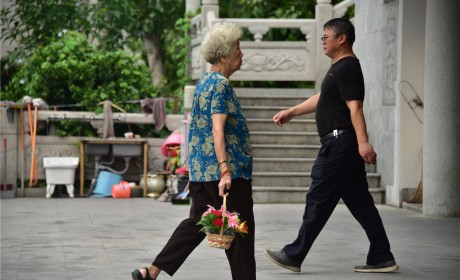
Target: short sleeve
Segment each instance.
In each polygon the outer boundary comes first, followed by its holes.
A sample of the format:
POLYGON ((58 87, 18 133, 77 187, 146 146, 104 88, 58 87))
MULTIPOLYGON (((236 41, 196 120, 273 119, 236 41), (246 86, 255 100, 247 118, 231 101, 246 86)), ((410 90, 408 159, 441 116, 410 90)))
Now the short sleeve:
POLYGON ((232 89, 227 79, 223 79, 219 81, 215 84, 216 89, 213 94, 211 102, 211 114, 219 113, 224 114, 229 114, 229 102, 232 96, 232 89))
POLYGON ((337 76, 340 77, 337 81, 337 85, 339 89, 341 96, 342 101, 350 100, 364 100, 364 96, 365 92, 363 75, 359 63, 349 63, 346 67, 342 67, 340 75, 337 76))

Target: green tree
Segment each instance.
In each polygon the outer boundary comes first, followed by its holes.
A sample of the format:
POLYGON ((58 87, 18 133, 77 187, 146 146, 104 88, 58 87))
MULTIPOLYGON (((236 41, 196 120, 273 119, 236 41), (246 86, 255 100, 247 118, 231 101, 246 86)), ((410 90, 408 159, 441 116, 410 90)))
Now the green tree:
MULTIPOLYGON (((102 112, 101 100, 108 100, 123 105, 124 110, 131 112, 140 112, 139 102, 131 103, 125 101, 137 100, 157 96, 157 90, 150 81, 150 72, 147 66, 137 57, 122 50, 108 51, 97 50, 93 45, 89 43, 85 35, 72 31, 62 30, 57 37, 48 44, 39 47, 29 56, 22 61, 20 67, 3 93, 8 100, 19 100, 26 95, 43 98, 49 104, 59 106, 59 104, 72 104, 76 107, 84 107, 87 111, 102 112)), ((59 135, 87 135, 91 131, 80 124, 65 122, 60 124, 58 131, 59 135)))
POLYGON ((61 30, 65 29, 77 31, 87 35, 91 32, 91 25, 88 19, 90 12, 90 6, 86 4, 86 1, 76 0, 68 0, 64 1, 54 0, 38 0, 34 1, 28 0, 17 0, 12 2, 11 6, 2 8, 0 12, 0 16, 2 27, 1 39, 6 42, 15 42, 17 45, 16 51, 20 51, 20 55, 24 55, 36 48, 56 38, 61 30))
MULTIPOLYGON (((162 38, 170 30, 174 29, 176 20, 180 18, 184 17, 185 9, 184 1, 170 0, 99 0, 95 5, 93 10, 92 21, 96 30, 100 30, 97 36, 103 46, 110 49, 129 46, 133 47, 136 42, 142 42, 146 55, 146 61, 151 70, 152 76, 152 81, 155 86, 161 86, 164 78, 164 66, 166 49, 169 47, 162 38)), ((142 49, 137 45, 137 50, 142 49)))
MULTIPOLYGON (((2 60, 2 72, 9 73, 15 71, 7 71, 15 68, 15 64, 19 58, 26 56, 36 48, 49 42, 57 36, 58 32, 64 29, 77 31, 86 35, 103 50, 128 49, 135 53, 144 53, 143 57, 151 70, 151 77, 154 85, 161 85, 164 75, 165 51, 169 46, 161 39, 168 30, 174 29, 176 20, 184 16, 184 1, 158 0, 99 0, 93 4, 89 4, 87 0, 17 0, 10 6, 1 9, 0 16, 2 27, 1 39, 6 42, 15 41, 18 46, 10 56, 2 60)), ((9 81, 2 76, 2 86, 9 81)))
MULTIPOLYGON (((145 64, 139 62, 139 58, 121 50, 111 51, 100 51, 90 44, 85 36, 77 32, 63 30, 57 38, 44 46, 38 47, 30 56, 24 59, 19 70, 13 77, 5 92, 6 98, 13 100, 17 100, 26 95, 43 98, 50 104, 77 104, 86 108, 91 111, 95 111, 101 107, 97 104, 103 100, 110 100, 116 103, 131 100, 137 100, 148 97, 156 96, 156 90, 149 80, 149 71, 145 64)), ((139 111, 138 107, 128 103, 125 108, 130 111, 139 111)))

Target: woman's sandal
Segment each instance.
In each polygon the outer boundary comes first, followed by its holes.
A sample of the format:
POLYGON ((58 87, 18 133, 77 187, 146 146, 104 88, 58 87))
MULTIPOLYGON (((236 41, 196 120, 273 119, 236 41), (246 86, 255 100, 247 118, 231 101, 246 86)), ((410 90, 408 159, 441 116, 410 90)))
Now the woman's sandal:
POLYGON ((146 270, 146 277, 144 278, 142 277, 142 273, 137 269, 134 270, 131 275, 133 280, 155 280, 150 277, 149 271, 147 267, 142 268, 146 270))

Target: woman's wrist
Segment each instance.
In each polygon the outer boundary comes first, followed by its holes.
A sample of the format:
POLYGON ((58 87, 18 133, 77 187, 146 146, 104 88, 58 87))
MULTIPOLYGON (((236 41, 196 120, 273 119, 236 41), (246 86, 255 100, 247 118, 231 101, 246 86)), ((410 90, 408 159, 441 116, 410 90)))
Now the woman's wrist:
POLYGON ((220 175, 221 179, 225 176, 227 175, 230 176, 231 175, 229 169, 225 169, 227 170, 222 171, 220 175))

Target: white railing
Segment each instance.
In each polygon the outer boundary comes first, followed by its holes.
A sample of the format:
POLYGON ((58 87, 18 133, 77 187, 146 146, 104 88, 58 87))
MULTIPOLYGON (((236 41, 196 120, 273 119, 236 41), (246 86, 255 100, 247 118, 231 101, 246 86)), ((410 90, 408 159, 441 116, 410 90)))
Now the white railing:
MULTIPOLYGON (((191 73, 192 79, 197 79, 210 67, 201 59, 200 48, 202 39, 208 27, 218 22, 226 21, 233 23, 252 34, 254 40, 250 41, 241 40, 240 45, 244 55, 241 69, 232 76, 232 80, 261 81, 316 81, 325 73, 324 68, 328 66, 328 59, 324 57, 320 47, 319 35, 322 30, 322 26, 317 19, 257 19, 217 18, 218 10, 217 3, 207 4, 214 1, 208 1, 202 7, 202 13, 192 19, 191 26, 192 43, 191 48, 191 73), (268 41, 263 38, 271 29, 289 29, 298 30, 305 36, 305 40, 295 41, 268 41)), ((334 6, 330 5, 330 0, 317 0, 317 18, 326 19, 343 16, 349 7, 354 4, 354 0, 345 0, 334 6)))

